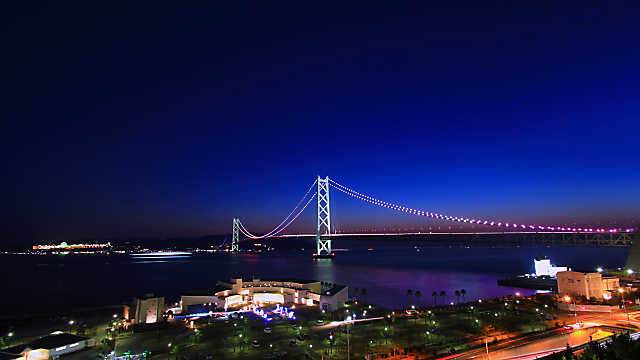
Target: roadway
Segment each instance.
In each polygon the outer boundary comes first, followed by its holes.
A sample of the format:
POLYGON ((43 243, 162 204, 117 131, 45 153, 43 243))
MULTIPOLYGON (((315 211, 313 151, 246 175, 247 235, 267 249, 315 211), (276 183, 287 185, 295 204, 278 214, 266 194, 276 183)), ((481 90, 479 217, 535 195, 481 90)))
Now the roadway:
POLYGON ((583 313, 578 316, 578 321, 583 324, 583 328, 569 331, 563 331, 553 330, 537 336, 527 336, 498 344, 489 347, 489 357, 485 347, 470 350, 466 352, 445 357, 440 360, 482 360, 486 359, 497 360, 515 359, 520 360, 533 360, 555 352, 564 350, 568 345, 574 348, 579 348, 594 339, 599 339, 607 335, 607 331, 611 331, 611 327, 616 328, 618 333, 628 330, 634 332, 639 331, 635 326, 640 327, 640 312, 633 312, 629 314, 629 321, 626 314, 621 312, 614 313, 583 313))

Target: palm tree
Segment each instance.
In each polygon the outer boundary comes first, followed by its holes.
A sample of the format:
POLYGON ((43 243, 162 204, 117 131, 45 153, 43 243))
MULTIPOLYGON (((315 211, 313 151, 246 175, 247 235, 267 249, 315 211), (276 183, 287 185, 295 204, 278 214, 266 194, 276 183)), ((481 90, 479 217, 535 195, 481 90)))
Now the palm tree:
POLYGON ((461 289, 460 291, 462 295, 463 301, 464 302, 466 302, 465 297, 465 296, 467 292, 465 289, 461 289))
POLYGON ((432 294, 434 307, 436 305, 436 301, 437 299, 438 293, 437 291, 433 291, 432 294))
POLYGON ((455 295, 457 299, 456 302, 459 303, 460 297, 461 294, 459 290, 455 290, 455 295))
POLYGON ((421 303, 420 305, 421 291, 417 290, 418 291, 415 291, 414 295, 417 299, 418 307, 420 307, 421 303))
POLYGON ((356 287, 354 290, 354 297, 357 301, 358 294, 359 292, 359 288, 356 287))
POLYGON ((442 298, 442 303, 445 304, 446 291, 442 290, 440 293, 440 295, 442 298))
MULTIPOLYGON (((407 292, 406 296, 410 298, 409 299, 412 297, 413 293, 414 292, 410 289, 408 289, 407 292)), ((411 301, 410 299, 409 302, 411 301)))
POLYGON ((361 290, 360 291, 362 296, 366 303, 366 297, 367 293, 366 288, 361 288, 361 290))

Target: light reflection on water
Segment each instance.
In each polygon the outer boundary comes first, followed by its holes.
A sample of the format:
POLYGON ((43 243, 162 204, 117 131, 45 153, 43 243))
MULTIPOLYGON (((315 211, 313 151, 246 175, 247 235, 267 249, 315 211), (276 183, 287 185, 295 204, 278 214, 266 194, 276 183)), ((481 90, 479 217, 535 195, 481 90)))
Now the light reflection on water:
POLYGON ((428 305, 495 297, 515 293, 529 294, 534 291, 497 286, 497 279, 533 271, 533 258, 541 253, 550 256, 554 264, 570 266, 578 270, 591 269, 597 266, 614 267, 624 264, 628 248, 581 248, 575 247, 535 248, 515 247, 493 248, 434 248, 422 247, 418 253, 409 242, 395 243, 343 242, 339 246, 349 247, 351 251, 338 253, 335 259, 311 259, 311 246, 305 246, 309 251, 278 251, 271 253, 234 255, 225 253, 201 255, 195 254, 190 258, 148 259, 137 261, 127 256, 56 256, 0 255, 0 270, 8 275, 0 292, 0 309, 27 309, 43 304, 35 294, 49 293, 52 306, 115 304, 149 292, 166 297, 168 302, 173 302, 182 293, 189 291, 209 291, 215 287, 217 281, 239 276, 246 278, 288 278, 309 279, 348 285, 353 296, 355 288, 366 289, 366 300, 376 304, 396 307, 416 303, 428 305), (409 289, 422 292, 420 298, 406 296, 409 289), (455 291, 465 289, 466 296, 455 297, 455 291), (441 291, 447 292, 444 297, 439 295, 441 291))

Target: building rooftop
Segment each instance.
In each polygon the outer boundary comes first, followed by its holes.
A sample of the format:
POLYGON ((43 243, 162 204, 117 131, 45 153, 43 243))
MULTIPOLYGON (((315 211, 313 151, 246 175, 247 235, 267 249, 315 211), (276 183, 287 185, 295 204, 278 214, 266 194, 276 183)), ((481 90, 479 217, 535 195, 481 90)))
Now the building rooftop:
MULTIPOLYGON (((54 334, 47 335, 27 344, 24 344, 2 350, 3 353, 8 354, 20 354, 27 348, 34 350, 37 349, 46 349, 50 350, 59 347, 79 342, 89 338, 66 333, 52 333, 54 334)), ((4 359, 2 356, 0 359, 4 359)))
POLYGON ((269 281, 286 282, 304 284, 308 284, 320 282, 320 281, 304 279, 287 278, 284 278, 280 279, 275 279, 263 280, 265 281, 269 281))
POLYGON ((333 285, 333 287, 327 290, 323 290, 322 296, 323 295, 328 296, 332 296, 346 288, 346 285, 333 285))
MULTIPOLYGON (((242 278, 243 283, 264 282, 286 282, 302 284, 308 284, 321 282, 316 280, 303 279, 291 278, 282 278, 262 279, 258 278, 252 279, 248 279, 242 278)), ((218 283, 228 284, 232 285, 235 284, 235 280, 241 277, 231 278, 231 281, 218 281, 218 283)))
POLYGON ((181 295, 186 296, 213 296, 218 292, 222 291, 229 290, 231 284, 224 282, 225 285, 215 284, 217 285, 213 287, 213 289, 210 288, 198 290, 193 290, 185 292, 181 295), (229 286, 224 286, 227 285, 229 286))
POLYGON ((41 348, 45 349, 49 349, 75 343, 85 340, 89 338, 66 333, 59 333, 46 336, 32 342, 28 345, 33 349, 37 349, 41 348))

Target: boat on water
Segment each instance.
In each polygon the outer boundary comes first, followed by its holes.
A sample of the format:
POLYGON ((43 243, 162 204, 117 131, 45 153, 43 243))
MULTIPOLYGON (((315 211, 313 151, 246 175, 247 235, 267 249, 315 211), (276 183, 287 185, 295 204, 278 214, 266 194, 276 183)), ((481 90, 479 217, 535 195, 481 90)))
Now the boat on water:
POLYGON ((192 254, 191 252, 183 251, 158 251, 154 252, 146 252, 130 254, 133 257, 137 259, 153 259, 174 258, 186 258, 191 256, 192 254))

